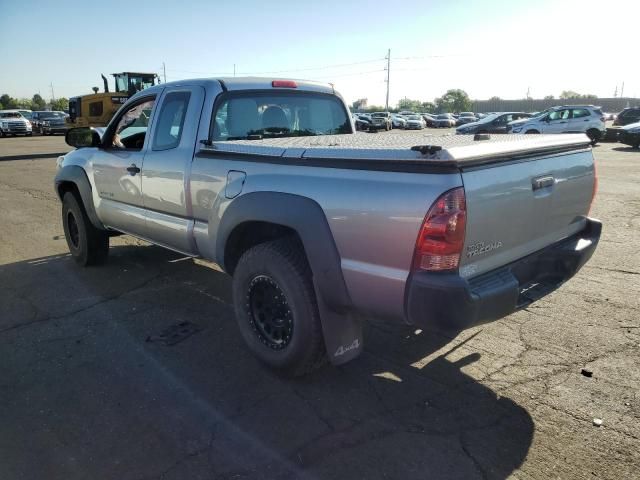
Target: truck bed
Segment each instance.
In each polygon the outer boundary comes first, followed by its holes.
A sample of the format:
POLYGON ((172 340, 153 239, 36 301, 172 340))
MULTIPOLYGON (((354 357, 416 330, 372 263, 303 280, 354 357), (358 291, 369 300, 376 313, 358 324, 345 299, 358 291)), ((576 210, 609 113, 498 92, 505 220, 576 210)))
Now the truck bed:
POLYGON ((355 134, 344 135, 307 136, 251 140, 219 141, 203 148, 200 152, 222 153, 251 156, 282 157, 293 159, 317 159, 364 160, 386 162, 391 161, 414 166, 422 165, 446 169, 467 167, 523 158, 572 151, 589 147, 589 138, 582 134, 542 135, 492 135, 486 140, 475 140, 473 135, 433 135, 422 132, 393 132, 385 134, 360 132, 355 134))

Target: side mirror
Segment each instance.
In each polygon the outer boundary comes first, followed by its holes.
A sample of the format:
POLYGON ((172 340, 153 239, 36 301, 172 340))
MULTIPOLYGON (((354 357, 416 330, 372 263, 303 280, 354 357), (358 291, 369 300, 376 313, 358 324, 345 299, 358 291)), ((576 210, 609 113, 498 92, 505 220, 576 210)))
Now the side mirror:
POLYGON ((101 146, 102 143, 100 134, 92 128, 88 127, 77 127, 67 130, 65 137, 65 142, 69 145, 76 148, 95 147, 101 146))

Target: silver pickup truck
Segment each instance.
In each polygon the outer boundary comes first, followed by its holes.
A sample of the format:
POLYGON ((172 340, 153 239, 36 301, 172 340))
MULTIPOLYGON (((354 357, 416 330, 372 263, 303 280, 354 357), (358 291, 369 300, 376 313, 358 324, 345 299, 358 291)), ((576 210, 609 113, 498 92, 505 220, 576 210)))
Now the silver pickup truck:
POLYGON ((234 303, 239 329, 252 352, 268 365, 295 375, 311 371, 328 359, 336 365, 355 358, 363 349, 362 319, 373 316, 420 326, 457 331, 506 316, 549 293, 575 274, 596 250, 602 223, 587 217, 596 189, 596 174, 589 140, 585 135, 525 136, 437 136, 408 132, 377 134, 355 133, 347 106, 331 85, 302 81, 243 78, 183 80, 152 87, 131 97, 105 129, 76 128, 67 132, 66 141, 77 149, 60 158, 54 187, 62 203, 62 220, 70 252, 80 265, 100 264, 107 258, 110 236, 126 233, 190 256, 207 258, 232 276, 234 303))

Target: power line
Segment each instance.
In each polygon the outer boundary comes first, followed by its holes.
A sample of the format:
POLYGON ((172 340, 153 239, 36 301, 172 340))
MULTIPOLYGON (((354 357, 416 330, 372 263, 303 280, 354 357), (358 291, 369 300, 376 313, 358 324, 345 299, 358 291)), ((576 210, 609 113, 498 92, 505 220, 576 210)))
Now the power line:
MULTIPOLYGON (((384 57, 375 59, 357 62, 310 67, 283 70, 267 71, 243 72, 241 73, 245 75, 252 75, 273 74, 320 70, 335 68, 342 68, 352 66, 368 64, 378 62, 386 59, 384 57)), ((170 71, 185 73, 208 75, 233 75, 233 72, 214 72, 194 71, 175 69, 170 69, 170 71)))

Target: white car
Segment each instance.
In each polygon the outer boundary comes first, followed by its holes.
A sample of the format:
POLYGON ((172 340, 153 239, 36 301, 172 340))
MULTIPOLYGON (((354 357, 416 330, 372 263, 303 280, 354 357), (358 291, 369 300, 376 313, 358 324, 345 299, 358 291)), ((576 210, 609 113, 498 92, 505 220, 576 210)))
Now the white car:
POLYGON ((606 131, 604 116, 600 108, 590 105, 575 105, 569 106, 556 107, 541 115, 531 118, 526 121, 513 122, 510 124, 509 133, 539 134, 568 133, 586 133, 594 145, 602 138, 606 131))
POLYGON ((403 116, 393 114, 392 117, 392 124, 393 128, 398 128, 402 129, 406 128, 407 122, 406 118, 402 117, 403 116))
POLYGON ((11 135, 19 135, 32 136, 32 126, 30 121, 23 117, 19 111, 14 109, 15 110, 0 110, 0 137, 11 135))
POLYGON ((425 128, 426 124, 426 123, 422 116, 418 115, 410 115, 404 118, 406 118, 406 129, 416 129, 420 130, 425 128))

